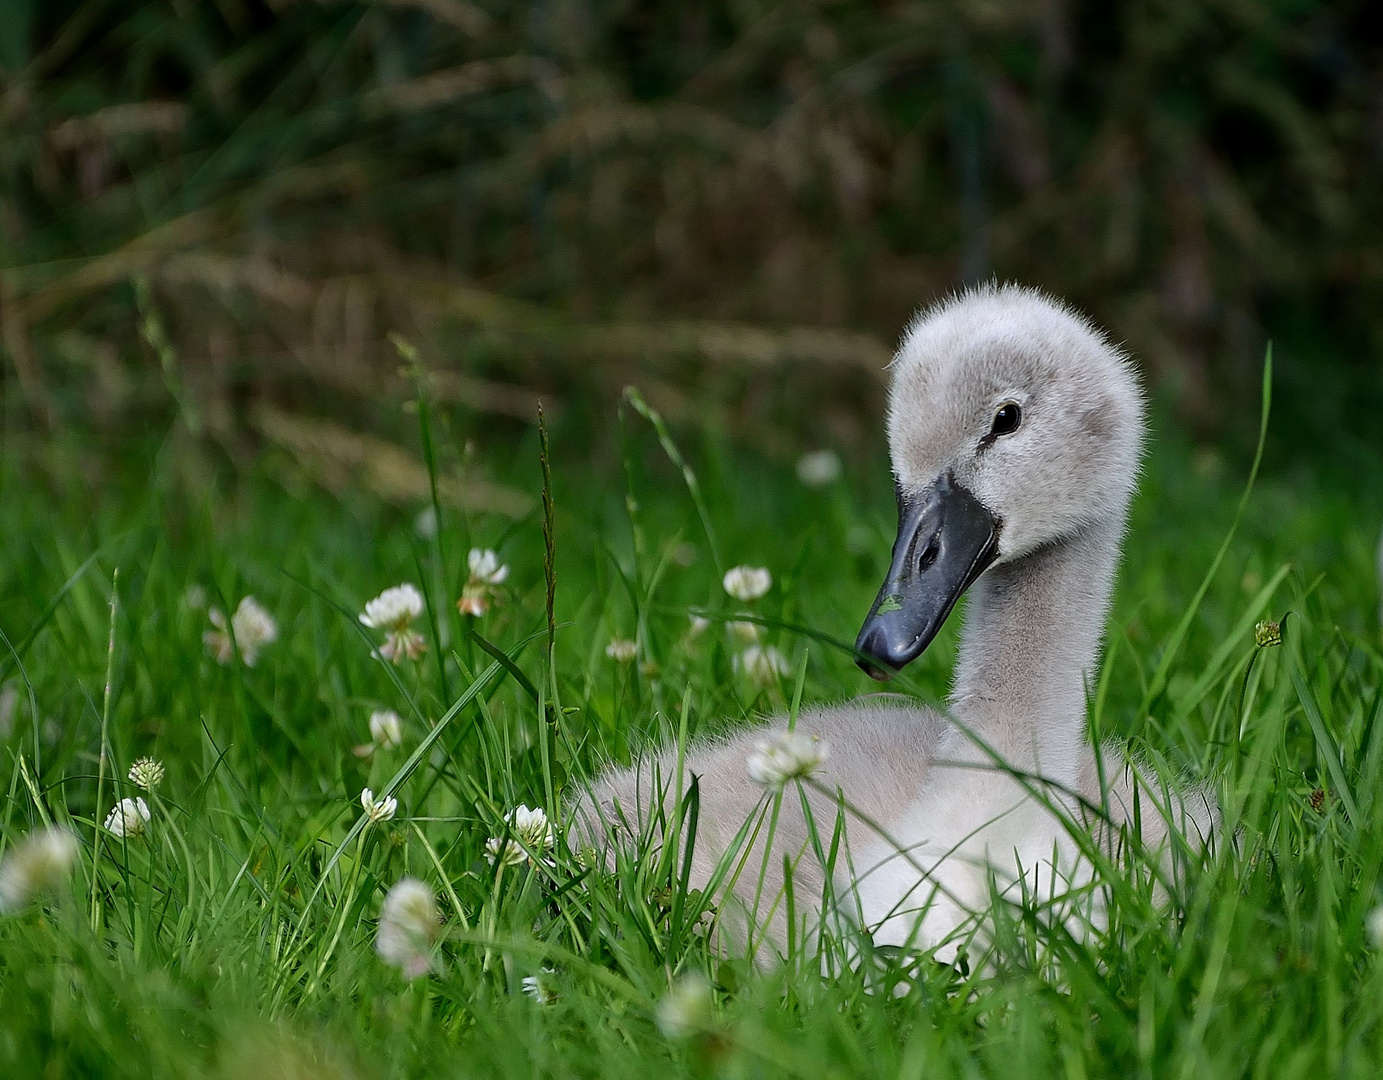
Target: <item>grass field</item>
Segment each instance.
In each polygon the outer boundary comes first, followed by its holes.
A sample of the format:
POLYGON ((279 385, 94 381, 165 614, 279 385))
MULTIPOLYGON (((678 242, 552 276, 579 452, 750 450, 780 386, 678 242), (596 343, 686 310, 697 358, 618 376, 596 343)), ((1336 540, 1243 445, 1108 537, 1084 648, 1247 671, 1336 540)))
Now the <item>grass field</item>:
MULTIPOLYGON (((792 471, 687 428, 672 432, 697 474, 706 520, 645 419, 628 409, 618 449, 593 452, 554 433, 555 644, 547 666, 542 481, 536 432, 473 436, 470 470, 532 496, 521 518, 443 509, 435 535, 414 520, 426 505, 392 506, 362 492, 328 495, 280 450, 232 462, 176 425, 117 444, 71 433, 46 444, 10 433, 0 455, 0 708, 5 847, 49 820, 70 825, 81 842, 70 884, 0 920, 0 1076, 62 1077, 749 1076, 1376 1077, 1383 1069, 1383 966, 1370 946, 1366 917, 1383 899, 1383 680, 1374 556, 1383 492, 1294 462, 1270 428, 1266 468, 1202 598, 1196 595, 1231 529, 1248 462, 1185 446, 1163 422, 1135 508, 1091 721, 1216 787, 1233 836, 1159 908, 1142 887, 1117 889, 1109 934, 1083 945, 1043 930, 1022 909, 999 912, 998 956, 966 974, 936 964, 890 995, 861 970, 824 978, 809 954, 767 972, 710 953, 672 858, 647 857, 595 872, 559 844, 551 867, 492 866, 484 847, 519 803, 558 815, 564 792, 595 766, 677 732, 706 733, 788 707, 803 669, 802 702, 832 701, 875 689, 828 639, 851 641, 886 567, 895 511, 882 448, 848 461, 840 482, 806 489, 792 471), (734 668, 734 644, 718 624, 692 635, 690 609, 721 619, 739 610, 720 588, 722 570, 739 563, 768 567, 774 586, 754 607, 794 674, 761 686, 734 668), (373 948, 384 891, 407 874, 425 881, 446 919, 431 973, 407 982, 373 948), (428 594, 424 655, 396 666, 371 657, 382 638, 356 618, 372 596, 405 581, 428 594), (253 667, 208 648, 209 607, 230 611, 251 593, 278 623, 253 667), (458 613, 471 547, 495 549, 510 572, 479 619, 458 613), (99 827, 117 799, 146 798, 148 827, 123 839, 99 827), (687 972, 704 972, 712 994, 677 1032, 663 1001, 692 987, 687 972), (402 716, 402 743, 362 756, 374 710, 402 716), (397 816, 366 825, 358 796, 365 787, 397 797, 397 816), (133 762, 148 755, 167 771, 150 793, 126 779, 133 762), (1281 646, 1257 646, 1254 624, 1287 614, 1281 646), (638 640, 632 662, 606 656, 611 639, 638 640), (528 684, 494 659, 468 629, 506 653, 528 684), (522 992, 536 975, 547 1000, 522 992)), ((945 696, 955 621, 900 685, 932 701, 945 696)), ((463 439, 437 435, 437 453, 452 461, 463 439)))

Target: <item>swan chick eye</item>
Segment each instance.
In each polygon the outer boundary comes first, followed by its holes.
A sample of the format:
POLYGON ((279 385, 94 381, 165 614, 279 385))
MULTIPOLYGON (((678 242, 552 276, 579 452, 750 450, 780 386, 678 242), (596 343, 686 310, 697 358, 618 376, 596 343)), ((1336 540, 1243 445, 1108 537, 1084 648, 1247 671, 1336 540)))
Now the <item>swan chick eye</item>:
POLYGON ((999 407, 995 415, 990 432, 990 438, 1012 433, 1020 426, 1022 414, 1019 405, 1013 402, 1008 402, 999 407))

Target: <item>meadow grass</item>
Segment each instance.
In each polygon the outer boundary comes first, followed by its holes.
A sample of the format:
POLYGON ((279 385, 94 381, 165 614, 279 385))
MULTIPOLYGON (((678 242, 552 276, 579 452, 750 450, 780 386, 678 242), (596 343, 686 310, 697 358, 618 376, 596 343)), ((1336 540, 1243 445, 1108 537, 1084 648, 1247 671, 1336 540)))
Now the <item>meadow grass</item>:
MULTIPOLYGON (((997 955, 969 972, 892 957, 825 977, 805 946, 768 971, 713 951, 673 854, 646 849, 606 872, 559 845, 550 866, 492 866, 483 849, 519 803, 554 817, 580 778, 655 741, 714 732, 790 706, 795 676, 761 686, 733 669, 734 645, 718 624, 692 635, 688 612, 733 615, 720 575, 739 562, 770 568, 775 585, 753 608, 795 672, 804 704, 875 690, 832 639, 851 641, 886 566, 895 514, 883 451, 851 461, 842 482, 807 490, 785 466, 690 431, 661 434, 629 408, 616 455, 591 454, 559 433, 552 452, 554 635, 549 655, 539 441, 532 432, 479 439, 478 469, 535 495, 535 510, 522 521, 442 510, 435 536, 367 494, 326 495, 275 451, 232 467, 179 426, 114 445, 71 433, 44 445, 11 433, 0 457, 0 665, 5 847, 48 820, 69 824, 82 843, 70 888, 0 920, 0 1074, 16 1077, 697 1076, 1376 1076, 1383 1065, 1383 972, 1366 934, 1383 860, 1383 676, 1373 558, 1379 500, 1271 463, 1199 604, 1194 598, 1233 520, 1247 469, 1165 432, 1155 443, 1133 517, 1100 680, 1091 690, 1092 723, 1217 790, 1232 838, 1180 877, 1161 906, 1133 869, 1114 895, 1110 930, 1086 943, 1061 937, 1022 906, 996 909, 997 955), (383 893, 405 874, 429 884, 446 919, 433 973, 408 982, 373 951, 383 893), (426 593, 425 656, 393 667, 371 656, 381 637, 356 619, 368 599, 403 581, 426 593), (253 666, 208 655, 209 606, 228 611, 252 593, 280 626, 253 666), (494 548, 511 571, 487 614, 472 621, 457 611, 471 547, 494 548), (690 971, 706 975, 713 1000, 684 1038, 658 1027, 658 1006, 690 971), (152 817, 143 837, 116 837, 97 826, 120 797, 146 796, 152 817), (403 717, 403 743, 361 758, 371 712, 388 707, 403 717), (367 826, 358 799, 363 787, 398 798, 397 816, 367 826), (125 778, 143 755, 166 766, 163 783, 142 793, 125 778), (666 453, 675 437, 696 474, 695 493, 666 453), (1258 621, 1282 620, 1282 645, 1255 644, 1258 621), (605 655, 613 638, 639 642, 631 662, 605 655), (553 992, 546 1004, 521 991, 532 975, 553 992)), ((943 699, 955 648, 955 618, 900 686, 933 702, 943 699)))

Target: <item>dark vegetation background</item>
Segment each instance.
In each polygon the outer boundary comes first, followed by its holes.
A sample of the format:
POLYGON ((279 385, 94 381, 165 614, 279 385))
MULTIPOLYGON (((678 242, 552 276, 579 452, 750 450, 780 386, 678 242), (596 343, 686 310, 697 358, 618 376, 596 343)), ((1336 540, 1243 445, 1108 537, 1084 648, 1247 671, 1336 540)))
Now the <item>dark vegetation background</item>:
POLYGON ((0 7, 0 295, 8 420, 41 431, 78 422, 112 434, 177 407, 193 427, 240 455, 266 437, 303 451, 382 419, 379 404, 405 388, 388 330, 420 343, 437 398, 500 425, 528 420, 540 392, 572 438, 608 424, 619 387, 634 380, 671 420, 694 418, 784 460, 808 443, 877 449, 882 364, 911 312, 962 283, 996 276, 1040 285, 1072 300, 1126 341, 1193 438, 1239 447, 1252 436, 1264 343, 1278 346, 1277 451, 1352 474, 1383 445, 1383 6, 1362 0, 1235 0, 904 2, 777 0, 374 0, 6 0, 0 7), (303 428, 304 416, 331 416, 346 427, 303 428))

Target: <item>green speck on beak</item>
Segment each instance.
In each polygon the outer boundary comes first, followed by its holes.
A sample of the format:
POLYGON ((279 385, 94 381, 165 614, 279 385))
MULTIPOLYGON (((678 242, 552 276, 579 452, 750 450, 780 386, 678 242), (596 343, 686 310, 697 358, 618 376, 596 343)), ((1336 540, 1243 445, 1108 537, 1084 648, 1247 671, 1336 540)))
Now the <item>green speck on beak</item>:
POLYGON ((885 614, 895 612, 902 610, 902 598, 897 594, 888 594, 882 601, 876 610, 876 614, 885 614))

